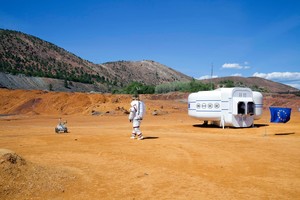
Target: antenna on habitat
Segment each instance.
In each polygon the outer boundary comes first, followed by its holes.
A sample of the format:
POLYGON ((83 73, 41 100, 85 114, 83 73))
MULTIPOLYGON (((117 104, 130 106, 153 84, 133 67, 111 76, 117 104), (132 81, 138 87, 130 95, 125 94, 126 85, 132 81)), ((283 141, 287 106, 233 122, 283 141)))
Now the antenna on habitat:
POLYGON ((211 81, 210 82, 211 90, 213 90, 213 85, 212 81, 213 75, 213 62, 211 65, 211 81))

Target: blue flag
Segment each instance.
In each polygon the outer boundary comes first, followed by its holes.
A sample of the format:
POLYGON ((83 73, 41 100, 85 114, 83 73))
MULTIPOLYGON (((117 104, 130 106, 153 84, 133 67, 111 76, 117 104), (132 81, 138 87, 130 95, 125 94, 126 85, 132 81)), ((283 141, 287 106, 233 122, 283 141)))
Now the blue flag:
POLYGON ((272 107, 269 107, 271 116, 271 120, 270 121, 274 123, 285 123, 289 121, 290 119, 291 112, 291 108, 272 107))

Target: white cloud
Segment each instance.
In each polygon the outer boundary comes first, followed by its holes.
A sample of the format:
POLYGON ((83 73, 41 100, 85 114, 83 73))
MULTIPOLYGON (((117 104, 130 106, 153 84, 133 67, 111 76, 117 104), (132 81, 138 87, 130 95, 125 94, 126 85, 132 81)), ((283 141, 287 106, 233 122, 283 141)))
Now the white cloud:
POLYGON ((292 87, 300 89, 300 72, 280 72, 264 73, 260 73, 256 72, 251 76, 263 78, 271 80, 280 82, 287 85, 292 86, 292 87))
POLYGON ((253 74, 253 76, 258 77, 259 77, 271 80, 278 80, 293 81, 300 81, 300 72, 280 72, 264 73, 259 73, 257 72, 253 74))
POLYGON ((246 65, 250 64, 248 62, 244 62, 245 65, 242 65, 238 63, 226 63, 222 65, 222 68, 231 69, 248 69, 251 67, 246 65))
POLYGON ((295 88, 300 89, 300 80, 299 83, 291 83, 286 85, 288 85, 295 88))
POLYGON ((235 74, 230 75, 233 76, 239 76, 239 77, 243 75, 239 73, 235 73, 235 74))
POLYGON ((202 76, 196 79, 201 80, 213 78, 217 78, 218 76, 217 75, 213 75, 212 77, 209 75, 206 75, 202 76))
POLYGON ((236 63, 226 63, 222 65, 222 68, 239 69, 242 69, 243 68, 240 64, 236 63))

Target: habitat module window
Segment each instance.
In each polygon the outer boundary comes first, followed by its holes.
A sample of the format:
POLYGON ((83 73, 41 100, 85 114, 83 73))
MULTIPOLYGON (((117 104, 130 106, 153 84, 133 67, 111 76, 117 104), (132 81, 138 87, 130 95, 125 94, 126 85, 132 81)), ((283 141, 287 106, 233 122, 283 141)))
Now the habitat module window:
POLYGON ((245 114, 254 115, 255 108, 255 104, 252 102, 247 102, 247 104, 246 103, 244 102, 238 102, 237 107, 238 105, 238 114, 242 114, 243 115, 245 114), (247 106, 246 108, 246 104, 247 106))
POLYGON ((238 114, 245 114, 245 103, 243 102, 239 102, 238 105, 238 114))
POLYGON ((252 102, 248 102, 247 105, 247 114, 254 115, 255 104, 252 102))

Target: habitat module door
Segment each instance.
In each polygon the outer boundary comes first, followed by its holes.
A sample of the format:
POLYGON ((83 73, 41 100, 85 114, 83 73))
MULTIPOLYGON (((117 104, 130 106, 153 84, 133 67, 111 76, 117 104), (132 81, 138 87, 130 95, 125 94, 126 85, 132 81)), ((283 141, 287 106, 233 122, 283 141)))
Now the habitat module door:
POLYGON ((232 125, 235 127, 249 127, 253 125, 254 119, 255 104, 254 104, 252 96, 252 92, 245 90, 247 91, 242 91, 236 92, 237 94, 238 95, 233 97, 233 102, 232 107, 233 105, 232 120, 232 125))

